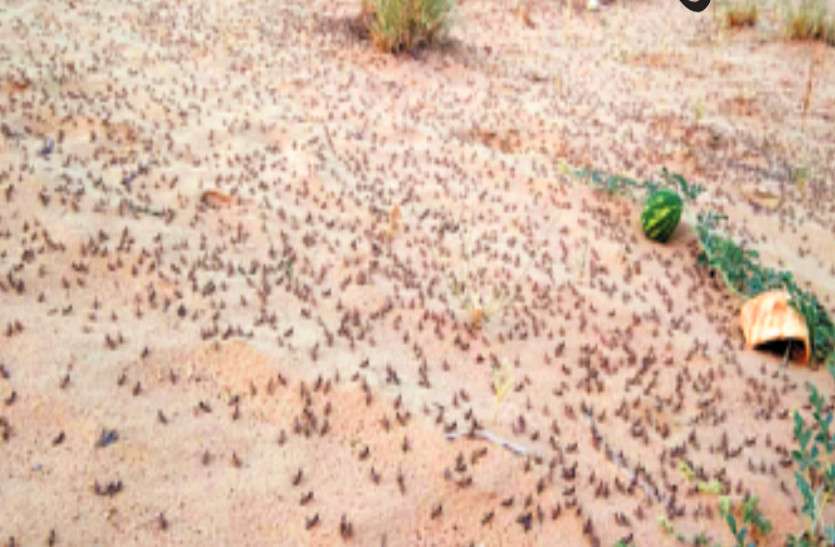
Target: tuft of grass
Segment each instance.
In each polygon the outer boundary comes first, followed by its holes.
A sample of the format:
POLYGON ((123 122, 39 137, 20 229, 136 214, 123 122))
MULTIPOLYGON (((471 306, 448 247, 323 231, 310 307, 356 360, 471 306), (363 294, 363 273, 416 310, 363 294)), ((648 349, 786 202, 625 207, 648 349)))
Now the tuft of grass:
POLYGON ((382 51, 396 53, 412 50, 430 45, 442 37, 448 27, 449 17, 453 7, 453 0, 362 0, 362 11, 361 18, 373 43, 382 51))
POLYGON ((758 7, 755 0, 746 0, 738 1, 733 2, 724 9, 723 16, 726 27, 734 28, 751 27, 756 25, 759 14, 758 7))
POLYGON ((800 0, 796 2, 788 0, 785 5, 784 21, 786 34, 792 40, 819 40, 835 47, 835 18, 828 11, 826 0, 800 0))

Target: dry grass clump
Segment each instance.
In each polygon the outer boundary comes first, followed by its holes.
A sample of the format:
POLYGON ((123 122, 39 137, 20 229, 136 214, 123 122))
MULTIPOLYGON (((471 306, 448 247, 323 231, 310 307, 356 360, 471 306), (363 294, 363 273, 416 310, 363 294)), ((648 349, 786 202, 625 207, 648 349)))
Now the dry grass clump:
POLYGON ((450 14, 453 7, 453 0, 363 0, 361 18, 362 22, 375 46, 386 52, 396 53, 430 45, 438 40, 447 29, 450 14))
POLYGON ((741 2, 732 2, 724 11, 724 22, 728 27, 732 28, 753 27, 757 22, 759 13, 757 3, 752 0, 746 0, 741 2))
POLYGON ((835 47, 835 18, 828 11, 826 0, 800 0, 797 4, 790 2, 786 4, 785 21, 786 32, 789 38, 796 40, 819 40, 835 47))

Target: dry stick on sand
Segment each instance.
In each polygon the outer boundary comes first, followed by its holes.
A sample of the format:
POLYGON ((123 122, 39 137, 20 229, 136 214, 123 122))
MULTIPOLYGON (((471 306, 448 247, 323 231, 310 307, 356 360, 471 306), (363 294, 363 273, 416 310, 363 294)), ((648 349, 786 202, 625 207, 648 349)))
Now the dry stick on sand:
POLYGON ((501 446, 510 451, 518 455, 525 456, 542 456, 538 451, 503 438, 488 430, 482 429, 478 429, 471 432, 464 432, 450 433, 446 435, 447 440, 451 441, 461 437, 477 437, 501 446))
MULTIPOLYGON (((446 435, 447 440, 451 441, 461 437, 477 437, 501 446, 517 455, 524 456, 542 457, 541 453, 536 450, 503 438, 488 430, 480 429, 470 432, 462 432, 450 433, 446 435)), ((655 486, 649 483, 646 479, 639 476, 644 468, 640 466, 632 468, 621 451, 615 452, 604 439, 603 443, 606 450, 614 454, 614 461, 623 469, 631 473, 630 482, 637 481, 648 496, 659 503, 665 504, 669 501, 655 486)), ((593 416, 589 414, 584 414, 595 430, 596 426, 593 416)))
MULTIPOLYGON (((634 481, 638 482, 647 495, 658 502, 666 505, 668 501, 667 497, 660 492, 656 486, 647 481, 645 477, 638 477, 642 472, 645 475, 644 467, 640 464, 635 467, 630 466, 622 451, 615 452, 611 445, 601 436, 604 449, 609 453, 613 454, 613 460, 623 469, 631 473, 630 482, 634 481)), ((590 424, 594 432, 598 432, 592 408, 582 410, 582 415, 586 417, 590 424)))

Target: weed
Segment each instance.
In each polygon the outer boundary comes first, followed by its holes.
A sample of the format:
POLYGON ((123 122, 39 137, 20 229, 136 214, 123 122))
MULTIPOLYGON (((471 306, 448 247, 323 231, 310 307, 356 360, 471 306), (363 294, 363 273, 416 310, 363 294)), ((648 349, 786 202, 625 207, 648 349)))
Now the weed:
POLYGON ((491 386, 494 392, 496 400, 496 410, 493 419, 495 423, 498 419, 498 414, 503 401, 510 392, 514 385, 514 376, 512 367, 504 363, 499 364, 497 363, 492 366, 492 373, 491 386))
POLYGON ((700 493, 708 494, 713 495, 718 495, 722 493, 724 488, 721 482, 716 479, 713 479, 709 481, 699 481, 697 484, 697 488, 700 493))
POLYGON ((384 51, 394 53, 413 50, 420 47, 431 45, 446 32, 450 13, 453 7, 453 0, 363 0, 361 18, 375 46, 384 51))
POLYGON ((485 296, 484 293, 468 289, 465 282, 456 279, 452 276, 451 286, 453 295, 459 297, 461 305, 466 314, 467 320, 467 324, 474 330, 478 330, 496 314, 502 311, 508 303, 508 297, 495 288, 491 297, 485 296))
POLYGON ((759 13, 757 4, 755 0, 737 0, 732 2, 724 8, 723 13, 724 22, 727 27, 732 28, 753 27, 757 22, 759 13))
POLYGON ((472 267, 473 255, 470 244, 471 240, 465 222, 462 218, 458 223, 461 231, 461 244, 460 257, 463 265, 454 269, 450 259, 444 259, 436 248, 435 255, 443 270, 447 271, 449 292, 465 315, 465 323, 473 331, 479 330, 496 315, 501 315, 513 300, 513 296, 509 291, 494 284, 484 283, 485 269, 479 269, 474 271, 472 267))
POLYGON ((828 12, 826 0, 800 0, 796 3, 788 0, 785 5, 784 21, 786 34, 790 38, 796 40, 818 40, 823 41, 830 45, 835 45, 835 19, 828 12))
POLYGON ((697 477, 695 472, 685 460, 680 460, 678 466, 679 471, 689 483, 695 483, 698 491, 705 494, 718 495, 723 492, 723 486, 721 482, 716 479, 712 479, 708 481, 697 480, 697 477))
POLYGON ((729 498, 725 497, 720 500, 719 505, 720 513, 728 525, 736 541, 737 547, 746 547, 746 545, 756 545, 756 543, 744 543, 747 536, 753 540, 759 539, 771 532, 772 524, 761 512, 758 505, 758 500, 756 496, 746 497, 740 508, 733 507, 729 498), (742 516, 742 522, 738 523, 737 516, 742 516))
MULTIPOLYGON (((809 401, 813 409, 812 416, 813 422, 808 427, 804 419, 796 409, 794 413, 794 436, 799 449, 792 451, 792 457, 799 469, 795 471, 795 480, 803 500, 802 513, 807 517, 809 524, 807 528, 802 534, 789 536, 787 545, 796 546, 816 545, 823 539, 829 544, 835 543, 835 524, 825 524, 822 517, 825 508, 835 493, 835 465, 832 455, 835 450, 835 439, 830 429, 833 417, 831 409, 825 410, 826 402, 815 385, 808 383, 809 401)), ((828 370, 835 379, 835 364, 828 364, 828 370)))

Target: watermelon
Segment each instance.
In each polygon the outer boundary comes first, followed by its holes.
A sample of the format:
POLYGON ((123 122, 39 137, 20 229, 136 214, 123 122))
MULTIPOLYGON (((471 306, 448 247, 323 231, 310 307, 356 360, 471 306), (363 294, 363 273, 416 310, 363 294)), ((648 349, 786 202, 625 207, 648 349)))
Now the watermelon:
POLYGON ((668 189, 660 189, 653 192, 647 197, 641 217, 641 224, 644 233, 649 239, 660 242, 666 242, 672 235, 679 223, 683 208, 683 200, 676 191, 668 189))

